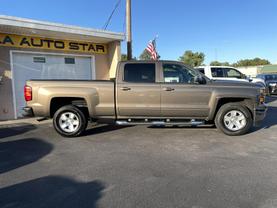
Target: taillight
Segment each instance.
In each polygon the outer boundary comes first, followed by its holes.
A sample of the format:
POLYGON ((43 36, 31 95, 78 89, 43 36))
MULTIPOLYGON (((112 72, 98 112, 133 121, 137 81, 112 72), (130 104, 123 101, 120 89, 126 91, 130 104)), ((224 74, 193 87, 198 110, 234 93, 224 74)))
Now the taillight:
POLYGON ((25 101, 31 101, 32 99, 32 88, 30 86, 26 85, 24 87, 24 93, 25 101))

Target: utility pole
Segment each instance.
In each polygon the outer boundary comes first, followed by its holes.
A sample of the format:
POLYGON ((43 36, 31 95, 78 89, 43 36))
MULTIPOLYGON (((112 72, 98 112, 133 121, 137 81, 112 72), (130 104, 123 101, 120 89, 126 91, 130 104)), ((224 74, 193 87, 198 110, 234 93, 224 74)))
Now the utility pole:
POLYGON ((132 58, 132 38, 131 21, 131 0, 126 0, 126 24, 127 40, 127 60, 131 60, 132 58))

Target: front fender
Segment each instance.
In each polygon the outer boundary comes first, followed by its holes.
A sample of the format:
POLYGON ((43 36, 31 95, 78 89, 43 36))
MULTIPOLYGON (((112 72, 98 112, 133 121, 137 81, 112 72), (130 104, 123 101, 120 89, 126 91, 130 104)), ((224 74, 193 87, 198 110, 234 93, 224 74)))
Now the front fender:
POLYGON ((257 98, 256 96, 252 96, 251 94, 240 94, 235 95, 230 93, 231 94, 225 93, 227 94, 214 94, 210 102, 210 112, 208 117, 207 120, 214 120, 215 117, 217 112, 221 106, 227 103, 234 102, 244 102, 248 109, 251 111, 252 115, 253 115, 256 102, 257 98))

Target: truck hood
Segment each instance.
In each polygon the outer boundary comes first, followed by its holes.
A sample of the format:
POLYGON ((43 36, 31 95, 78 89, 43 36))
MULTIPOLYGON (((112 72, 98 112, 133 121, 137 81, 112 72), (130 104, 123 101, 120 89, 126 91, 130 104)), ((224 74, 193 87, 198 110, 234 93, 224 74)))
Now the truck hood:
POLYGON ((254 83, 241 81, 231 81, 227 80, 229 81, 221 80, 212 80, 207 84, 215 86, 230 87, 249 87, 249 88, 253 87, 258 89, 263 87, 263 85, 258 83, 254 83))

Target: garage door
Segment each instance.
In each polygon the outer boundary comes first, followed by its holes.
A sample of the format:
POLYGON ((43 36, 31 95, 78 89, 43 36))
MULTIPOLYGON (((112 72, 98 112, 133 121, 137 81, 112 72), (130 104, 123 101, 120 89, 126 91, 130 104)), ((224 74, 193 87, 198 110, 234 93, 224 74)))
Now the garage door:
POLYGON ((14 92, 14 96, 16 112, 16 117, 22 117, 22 108, 25 106, 24 93, 23 91, 26 80, 35 79, 70 79, 79 80, 81 79, 90 80, 95 78, 94 63, 94 58, 92 61, 92 57, 77 56, 69 55, 58 55, 25 53, 18 53, 13 52, 12 56, 13 70, 14 92))

